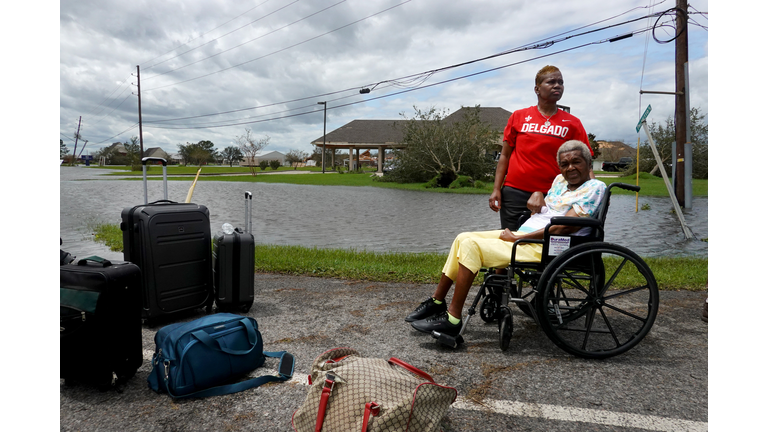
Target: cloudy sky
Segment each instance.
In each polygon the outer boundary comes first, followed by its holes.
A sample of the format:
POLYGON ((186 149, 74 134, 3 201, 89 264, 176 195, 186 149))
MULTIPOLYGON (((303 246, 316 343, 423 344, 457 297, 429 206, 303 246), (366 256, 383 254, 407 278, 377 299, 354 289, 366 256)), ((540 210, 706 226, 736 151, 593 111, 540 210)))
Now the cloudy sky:
MULTIPOLYGON (((310 141, 323 135, 323 107, 318 101, 327 101, 327 127, 330 131, 356 119, 395 119, 413 115, 414 107, 454 111, 463 106, 501 107, 510 111, 535 104, 533 82, 536 71, 548 63, 558 66, 564 74, 566 90, 562 100, 598 139, 637 142, 636 123, 648 104, 654 108, 649 119, 661 122, 674 113, 673 96, 639 94, 639 90, 674 91, 674 43, 659 43, 674 37, 671 14, 660 18, 655 32, 651 32, 658 17, 642 18, 672 8, 675 1, 623 0, 591 0, 546 3, 514 0, 311 0, 148 1, 82 0, 60 2, 60 138, 72 148, 79 117, 81 138, 89 141, 85 153, 139 135, 137 69, 139 65, 144 146, 175 152, 178 144, 210 140, 221 150, 249 128, 256 137, 270 136, 269 150, 285 152, 293 148, 311 152, 310 141), (609 43, 611 38, 632 33, 633 37, 609 43), (360 88, 372 88, 369 94, 360 94, 360 88)), ((708 114, 708 1, 691 0, 689 38, 691 104, 708 114)))

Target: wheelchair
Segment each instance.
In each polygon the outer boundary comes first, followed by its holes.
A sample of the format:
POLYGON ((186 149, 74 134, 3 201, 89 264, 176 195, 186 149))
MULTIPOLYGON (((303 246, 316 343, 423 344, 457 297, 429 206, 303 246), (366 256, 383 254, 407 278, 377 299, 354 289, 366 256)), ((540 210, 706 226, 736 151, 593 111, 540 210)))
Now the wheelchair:
POLYGON ((463 321, 462 328, 456 337, 434 331, 432 335, 440 344, 455 348, 463 342, 463 335, 472 316, 479 310, 480 318, 487 323, 497 322, 499 334, 499 345, 502 351, 508 350, 513 330, 512 302, 522 312, 535 321, 554 344, 570 354, 584 358, 601 359, 621 354, 636 346, 649 332, 656 318, 659 302, 658 286, 652 271, 639 256, 627 248, 604 241, 604 225, 610 201, 611 189, 616 187, 637 192, 641 187, 622 183, 614 183, 609 186, 596 214, 589 218, 554 217, 547 226, 542 240, 517 240, 513 246, 511 263, 502 274, 493 269, 480 269, 485 273, 482 284, 463 321), (517 246, 524 243, 543 244, 541 262, 514 262, 517 246), (551 225, 566 225, 592 228, 588 236, 567 236, 549 235, 551 225))

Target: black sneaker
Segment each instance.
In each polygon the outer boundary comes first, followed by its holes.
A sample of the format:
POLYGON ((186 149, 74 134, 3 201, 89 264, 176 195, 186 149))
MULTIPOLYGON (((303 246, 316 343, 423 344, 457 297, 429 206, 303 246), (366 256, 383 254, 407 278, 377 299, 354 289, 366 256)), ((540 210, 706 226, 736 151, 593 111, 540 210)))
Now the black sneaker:
POLYGON ((421 303, 418 307, 405 318, 405 322, 412 322, 423 319, 428 318, 436 314, 447 311, 447 306, 445 302, 438 304, 435 303, 433 298, 430 298, 421 303))
POLYGON ((411 324, 413 328, 421 332, 430 334, 434 331, 452 336, 457 336, 461 329, 462 325, 461 321, 457 324, 450 323, 447 311, 440 313, 437 315, 424 319, 412 322, 411 324))

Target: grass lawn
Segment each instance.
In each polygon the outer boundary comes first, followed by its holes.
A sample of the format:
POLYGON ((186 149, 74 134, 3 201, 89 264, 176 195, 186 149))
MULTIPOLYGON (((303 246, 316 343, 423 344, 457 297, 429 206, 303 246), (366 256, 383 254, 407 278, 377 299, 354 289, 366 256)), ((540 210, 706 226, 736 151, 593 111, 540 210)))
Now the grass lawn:
MULTIPOLYGON (((317 167, 298 168, 299 171, 310 171, 306 174, 279 174, 268 168, 263 176, 261 170, 257 168, 257 175, 253 177, 247 167, 205 166, 198 181, 225 181, 267 183, 278 183, 332 186, 364 186, 444 193, 477 194, 490 194, 492 190, 492 182, 485 183, 480 187, 450 189, 444 188, 427 188, 425 183, 400 184, 380 181, 369 171, 362 173, 342 173, 328 172, 320 176, 321 168, 317 167), (243 174, 222 176, 216 174, 243 174)), ((653 176, 647 173, 641 173, 639 178, 640 196, 669 196, 663 178, 653 176)), ((170 180, 192 182, 192 177, 180 177, 176 175, 195 175, 199 167, 169 166, 167 172, 170 180)), ((694 197, 708 197, 708 179, 694 179, 692 183, 694 197)), ((596 176, 607 184, 619 182, 635 185, 636 181, 634 175, 622 177, 601 177, 602 172, 597 172, 596 176)), ((117 169, 125 172, 109 174, 113 176, 135 176, 137 180, 141 178, 141 172, 131 172, 129 167, 92 167, 96 169, 117 169)), ((148 169, 149 174, 161 174, 162 168, 158 166, 153 166, 148 169)), ((633 194, 635 193, 615 188, 613 192, 617 194, 633 194)), ((294 171, 289 167, 280 167, 277 172, 294 171)))
MULTIPOLYGON (((330 249, 311 247, 257 244, 255 248, 255 272, 302 275, 388 282, 425 283, 436 284, 445 260, 445 253, 385 253, 347 249, 330 249)), ((658 257, 644 259, 654 273, 660 289, 669 290, 689 290, 693 291, 706 290, 708 285, 708 259, 699 257, 658 257)), ((122 233, 118 225, 102 224, 93 228, 96 240, 105 244, 113 251, 123 251, 122 233)), ((479 276, 475 282, 482 281, 479 276)))

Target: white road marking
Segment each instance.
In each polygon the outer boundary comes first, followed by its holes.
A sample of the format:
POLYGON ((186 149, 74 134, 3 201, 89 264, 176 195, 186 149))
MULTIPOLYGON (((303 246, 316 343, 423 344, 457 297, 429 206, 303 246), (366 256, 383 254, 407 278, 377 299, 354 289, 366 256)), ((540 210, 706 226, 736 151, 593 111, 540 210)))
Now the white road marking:
POLYGON ((707 432, 709 423, 653 416, 589 409, 522 402, 489 400, 480 405, 474 403, 463 398, 459 398, 451 407, 458 409, 482 411, 490 410, 495 413, 523 417, 532 417, 563 421, 579 422, 641 429, 664 432, 707 432))
MULTIPOLYGON (((661 432, 707 432, 709 423, 655 416, 571 407, 500 400, 484 400, 482 405, 478 404, 459 396, 452 406, 453 409, 480 411, 489 411, 495 413, 512 416, 541 418, 551 420, 578 422, 642 429, 661 432)), ((292 378, 286 382, 305 386, 309 385, 308 374, 296 372, 292 378)), ((252 377, 264 375, 278 375, 277 370, 266 368, 257 368, 248 375, 252 377)), ((143 350, 145 360, 150 361, 154 352, 150 350, 143 350)))

